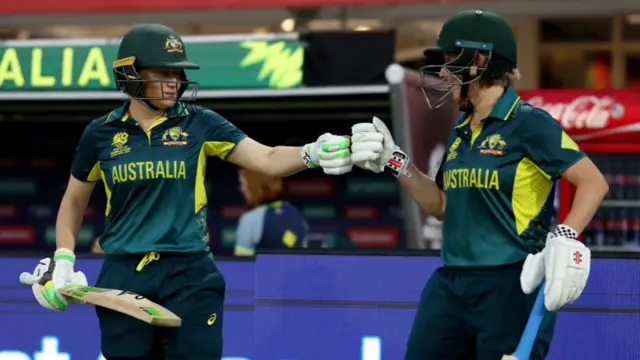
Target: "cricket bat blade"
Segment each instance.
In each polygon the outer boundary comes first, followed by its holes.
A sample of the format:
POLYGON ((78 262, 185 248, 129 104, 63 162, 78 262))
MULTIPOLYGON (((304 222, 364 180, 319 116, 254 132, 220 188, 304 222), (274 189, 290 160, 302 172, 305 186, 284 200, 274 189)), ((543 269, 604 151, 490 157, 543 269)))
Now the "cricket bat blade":
POLYGON ((64 295, 71 298, 125 314, 155 326, 170 327, 177 327, 181 326, 181 318, 169 310, 157 304, 141 295, 127 291, 87 286, 73 284, 69 284, 59 291, 64 295))

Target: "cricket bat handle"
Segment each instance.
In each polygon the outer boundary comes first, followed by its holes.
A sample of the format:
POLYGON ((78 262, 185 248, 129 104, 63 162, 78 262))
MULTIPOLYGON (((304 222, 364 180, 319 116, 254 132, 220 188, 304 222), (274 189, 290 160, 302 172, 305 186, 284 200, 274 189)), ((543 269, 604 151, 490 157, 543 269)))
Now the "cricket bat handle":
POLYGON ((539 287, 538 293, 534 304, 530 314, 524 331, 522 335, 516 350, 512 355, 503 355, 502 360, 529 360, 530 355, 533 348, 542 319, 546 310, 544 303, 544 295, 545 281, 543 280, 539 287))

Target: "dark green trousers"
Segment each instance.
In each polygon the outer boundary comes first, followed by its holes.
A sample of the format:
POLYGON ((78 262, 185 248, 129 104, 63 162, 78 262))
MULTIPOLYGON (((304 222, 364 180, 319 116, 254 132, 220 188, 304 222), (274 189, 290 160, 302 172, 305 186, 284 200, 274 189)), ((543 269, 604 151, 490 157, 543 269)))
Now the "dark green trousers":
POLYGON ((101 332, 102 352, 106 359, 124 358, 158 360, 220 360, 222 355, 222 326, 225 283, 212 258, 206 254, 155 253, 145 262, 142 256, 106 256, 96 286, 129 291, 140 294, 172 311, 182 319, 182 326, 177 328, 155 327, 129 316, 96 306, 101 332))
MULTIPOLYGON (((522 263, 500 267, 467 269, 442 267, 435 271, 423 290, 408 342, 404 360, 500 360, 501 356, 515 351, 535 301, 536 292, 530 295, 523 294, 520 285, 520 275, 522 263)), ((540 360, 545 358, 549 350, 555 324, 555 313, 548 313, 543 320, 530 360, 540 360)))

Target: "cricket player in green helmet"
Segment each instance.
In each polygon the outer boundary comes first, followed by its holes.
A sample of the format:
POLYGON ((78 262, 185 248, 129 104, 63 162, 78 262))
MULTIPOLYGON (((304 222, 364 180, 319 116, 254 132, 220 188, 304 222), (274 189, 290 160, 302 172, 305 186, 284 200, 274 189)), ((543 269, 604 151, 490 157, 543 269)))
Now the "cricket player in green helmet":
POLYGON ((214 360, 222 357, 223 302, 225 293, 225 282, 209 250, 207 224, 207 198, 205 188, 206 156, 214 156, 254 171, 280 178, 313 167, 321 167, 325 173, 332 175, 344 174, 352 169, 348 138, 327 134, 302 147, 267 146, 254 141, 216 112, 184 102, 194 98, 198 83, 187 79, 185 69, 198 69, 198 65, 188 61, 187 49, 179 34, 164 25, 144 24, 133 28, 123 38, 113 68, 117 88, 129 98, 122 106, 91 122, 81 137, 74 157, 67 189, 60 205, 56 227, 57 249, 52 260, 47 258, 38 263, 34 272, 20 275, 21 282, 31 285, 36 299, 43 307, 54 310, 66 310, 70 301, 58 292, 67 283, 88 283, 82 272, 74 269, 76 236, 95 183, 103 180, 107 199, 105 229, 100 239, 105 258, 95 286, 130 291, 141 295, 169 309, 182 319, 182 326, 177 328, 155 328, 128 316, 103 308, 96 308, 101 331, 102 353, 107 360, 214 360))
POLYGON ((457 101, 461 114, 448 139, 448 146, 435 180, 428 177, 411 164, 409 155, 397 146, 385 124, 374 117, 373 123, 356 124, 352 129, 352 160, 356 166, 380 173, 386 168, 397 177, 400 184, 425 211, 443 221, 442 266, 432 274, 422 293, 406 349, 405 360, 455 360, 468 359, 495 360, 516 350, 542 280, 546 277, 544 292, 547 311, 529 359, 544 359, 549 350, 555 322, 555 311, 578 298, 586 285, 590 270, 590 252, 577 238, 591 219, 608 189, 606 181, 594 164, 548 113, 521 100, 510 84, 517 76, 517 48, 513 31, 506 21, 494 13, 477 10, 457 13, 444 23, 436 47, 425 51, 427 65, 422 69, 424 92, 431 107, 435 108, 448 101, 457 101), (563 177, 577 187, 573 206, 568 216, 552 229, 554 191, 556 180, 563 177))

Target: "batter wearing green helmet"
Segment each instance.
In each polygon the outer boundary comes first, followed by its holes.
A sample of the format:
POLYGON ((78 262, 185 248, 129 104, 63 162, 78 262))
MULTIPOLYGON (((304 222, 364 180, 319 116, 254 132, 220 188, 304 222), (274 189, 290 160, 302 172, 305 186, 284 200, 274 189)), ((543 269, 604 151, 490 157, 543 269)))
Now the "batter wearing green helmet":
POLYGON ((35 298, 44 308, 64 311, 70 303, 58 290, 69 282, 87 284, 82 272, 74 270, 76 236, 95 183, 102 180, 107 198, 105 229, 99 242, 106 256, 96 286, 135 292, 173 311, 183 320, 180 328, 155 328, 133 318, 102 308, 97 308, 103 355, 107 360, 214 360, 222 357, 223 302, 225 293, 225 282, 209 250, 207 224, 207 198, 204 181, 206 156, 214 156, 254 171, 278 177, 286 176, 308 168, 322 167, 326 174, 338 175, 351 170, 349 139, 325 133, 316 141, 302 147, 266 146, 253 140, 216 112, 186 102, 195 99, 198 82, 188 80, 185 70, 200 68, 188 60, 187 49, 179 34, 164 25, 144 24, 133 28, 122 39, 113 69, 117 88, 129 98, 122 106, 95 120, 87 126, 79 142, 73 161, 68 187, 61 203, 56 226, 57 249, 53 257, 41 260, 33 272, 21 277, 22 281, 32 286, 35 298))
POLYGON ((430 108, 436 108, 449 101, 456 101, 462 112, 448 139, 448 147, 435 180, 428 177, 411 164, 408 154, 395 145, 392 135, 383 123, 376 118, 370 123, 356 124, 352 130, 352 160, 356 166, 376 172, 388 169, 397 177, 400 184, 425 211, 443 221, 443 237, 441 255, 444 266, 435 271, 423 290, 407 345, 405 360, 495 360, 515 351, 538 292, 544 290, 546 308, 550 310, 543 319, 530 359, 544 359, 549 351, 555 320, 555 311, 578 298, 584 289, 590 270, 590 251, 576 239, 592 217, 608 190, 606 181, 594 164, 548 113, 521 100, 511 84, 519 75, 517 69, 517 47, 513 31, 506 21, 494 13, 478 10, 456 13, 444 23, 436 47, 425 50, 427 64, 422 69, 422 87, 430 108), (578 187, 570 214, 553 229, 555 181, 562 176, 578 187), (547 286, 538 290, 544 277, 547 286))

